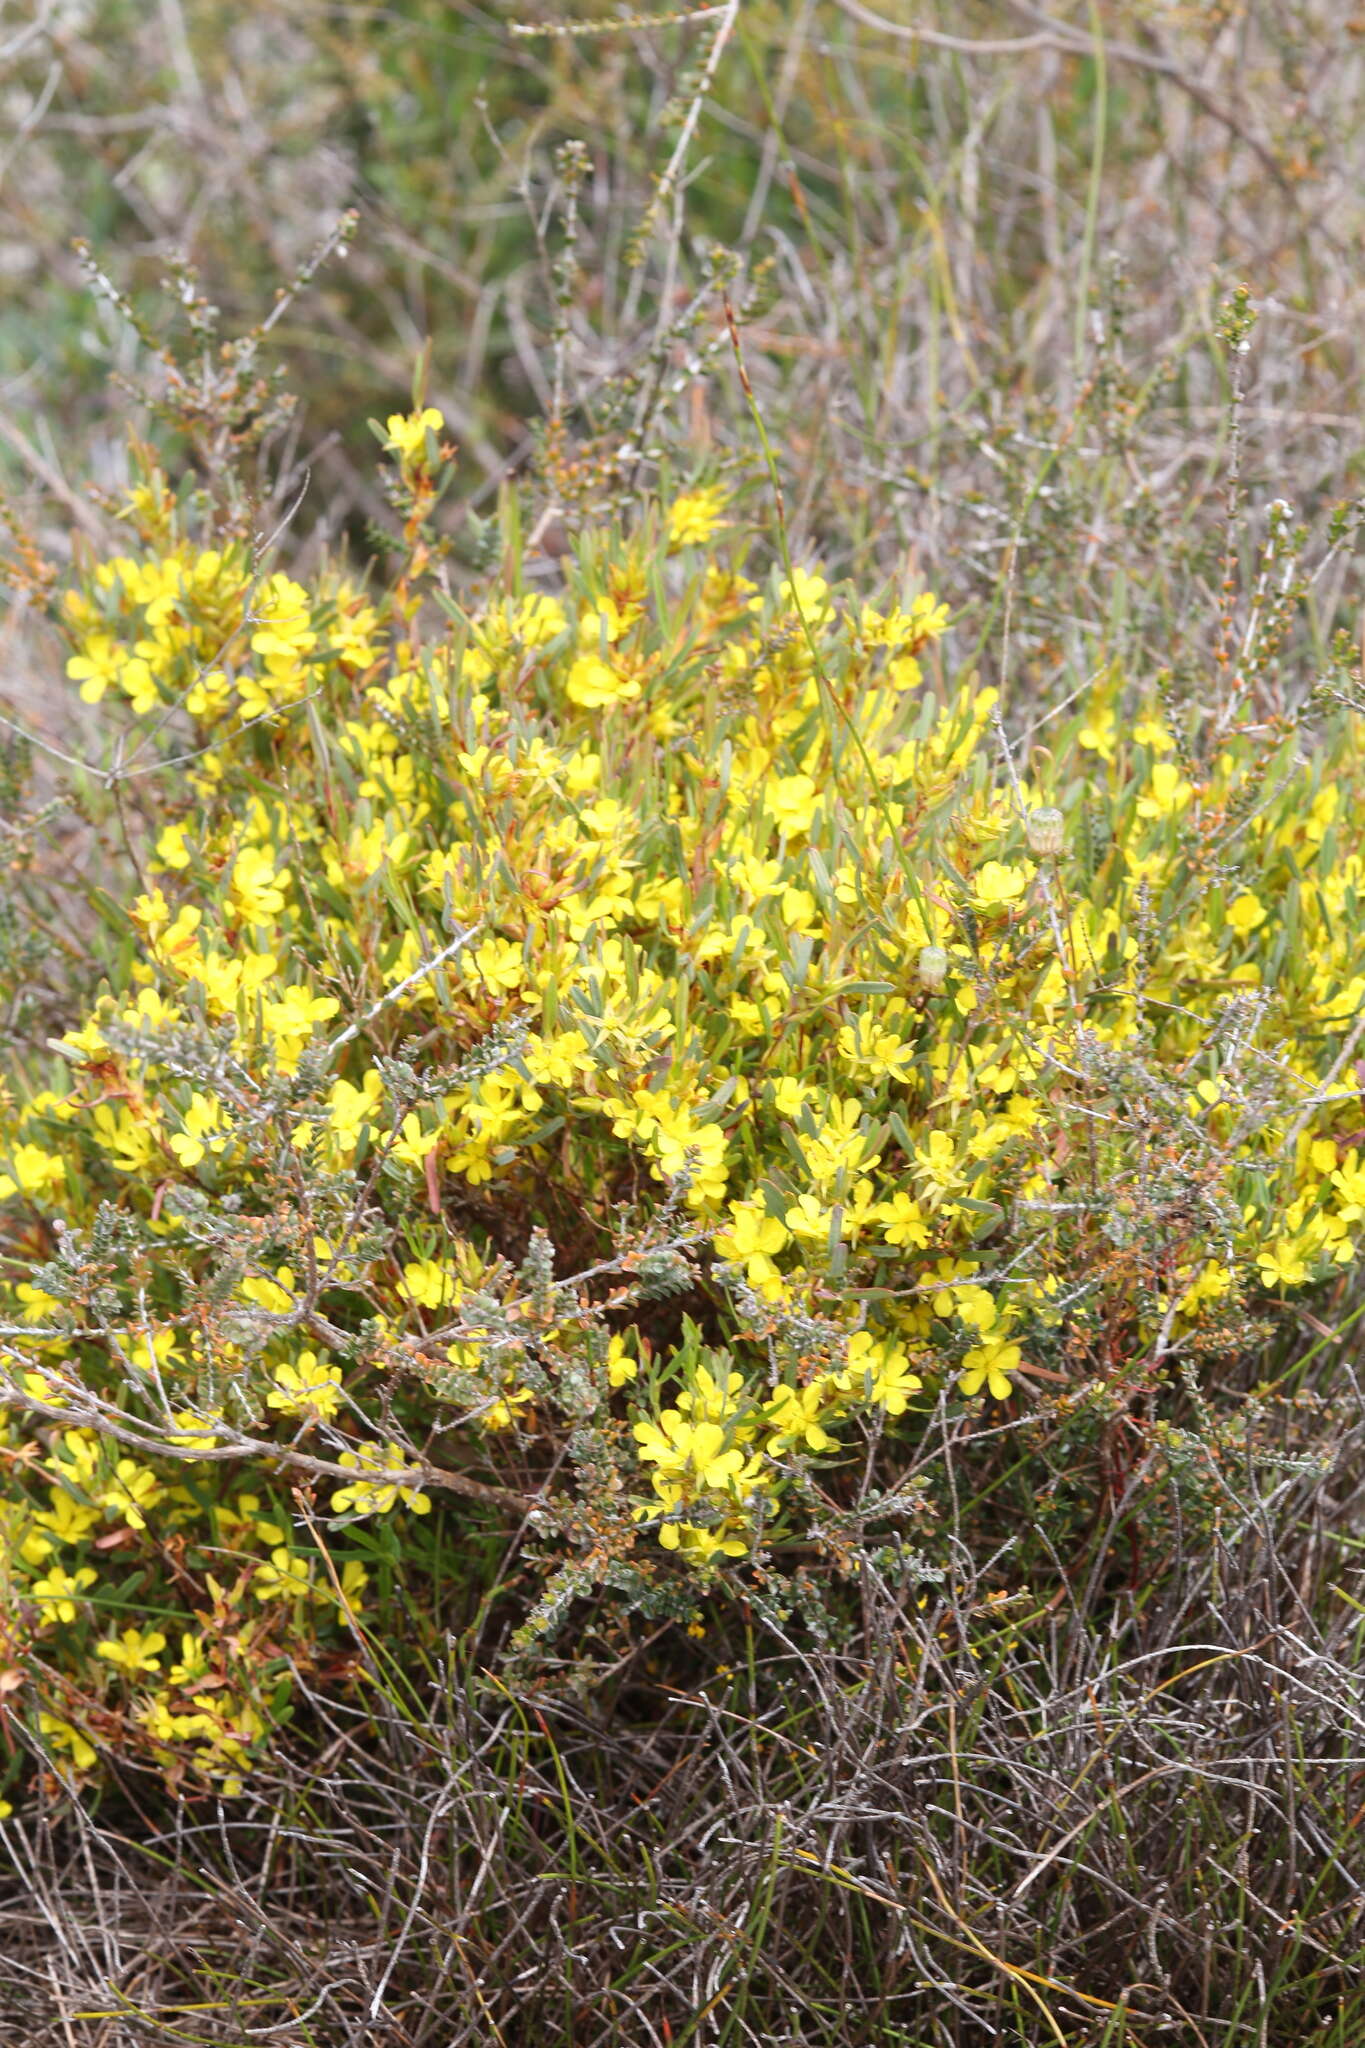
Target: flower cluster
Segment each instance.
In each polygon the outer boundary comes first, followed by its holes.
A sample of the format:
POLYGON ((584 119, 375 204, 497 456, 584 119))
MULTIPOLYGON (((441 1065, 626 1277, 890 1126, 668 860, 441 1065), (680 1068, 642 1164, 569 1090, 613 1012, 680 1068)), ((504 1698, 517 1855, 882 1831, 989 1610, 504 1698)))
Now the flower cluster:
MULTIPOLYGON (((127 906, 126 970, 67 1034, 48 1086, 0 1102, 0 1367, 9 1414, 2 1639, 48 1758, 79 1773, 113 1742, 230 1787, 288 1703, 290 1669, 344 1671, 375 1573, 417 1572, 443 1518, 535 1513, 599 1581, 647 1588, 777 1556, 874 1451, 894 1481, 895 1448, 936 1404, 1026 1403, 1057 1382, 1151 1393, 1173 1363, 1235 1354, 1271 1300, 1327 1279, 1354 1260, 1365 1206, 1360 1094, 1361 752, 1351 731, 1226 730, 1153 697, 1119 724, 1116 677, 1040 755, 1014 761, 990 690, 944 675, 945 607, 923 592, 860 602, 811 567, 746 572, 741 521, 706 485, 627 532, 589 534, 551 588, 513 550, 485 589, 435 627, 404 578, 395 597, 257 571, 245 549, 201 547, 162 486, 138 550, 97 565, 64 600, 82 697, 118 691, 168 753, 191 758, 127 906)), ((431 409, 387 422, 404 489, 431 498, 442 421, 431 409)))

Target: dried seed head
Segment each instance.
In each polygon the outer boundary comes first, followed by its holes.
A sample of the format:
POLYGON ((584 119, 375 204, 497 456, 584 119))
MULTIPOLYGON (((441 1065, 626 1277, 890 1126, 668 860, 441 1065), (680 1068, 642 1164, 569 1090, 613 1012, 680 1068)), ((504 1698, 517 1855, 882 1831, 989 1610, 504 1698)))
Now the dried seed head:
POLYGON ((1063 814, 1058 808, 1048 806, 1033 809, 1026 818, 1026 837, 1031 852, 1041 858, 1058 856, 1062 851, 1065 841, 1063 814))
POLYGON ((948 955, 943 947, 936 945, 926 945, 920 949, 917 964, 918 979, 923 987, 931 991, 937 991, 943 987, 948 967, 948 955))

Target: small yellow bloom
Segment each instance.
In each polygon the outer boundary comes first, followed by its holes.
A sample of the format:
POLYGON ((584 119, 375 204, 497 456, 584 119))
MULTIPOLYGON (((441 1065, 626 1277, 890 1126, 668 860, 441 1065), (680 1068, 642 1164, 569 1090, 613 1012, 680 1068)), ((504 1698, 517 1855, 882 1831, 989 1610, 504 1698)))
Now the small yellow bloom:
POLYGON ((477 1417, 483 1429, 497 1433, 512 1429, 523 1420, 523 1411, 533 1403, 534 1396, 529 1389, 522 1388, 513 1390, 496 1400, 477 1417))
POLYGON ((979 1393, 984 1385, 995 1400, 1006 1400, 1013 1390, 1010 1374, 1018 1369, 1022 1356, 1020 1346, 997 1338, 970 1350, 964 1356, 958 1385, 968 1399, 979 1393))
POLYGON ((339 1513, 349 1511, 357 1515, 390 1512, 400 1501, 419 1515, 430 1512, 431 1499, 408 1480, 401 1483, 392 1476, 409 1468, 412 1460, 396 1443, 365 1443, 340 1455, 339 1463, 360 1476, 332 1496, 332 1508, 339 1513))
POLYGON ((595 652, 586 652, 578 655, 570 666, 565 684, 565 691, 571 702, 591 710, 637 699, 642 688, 640 678, 612 665, 595 652))
POLYGON ((305 1597, 310 1593, 310 1569, 306 1559, 292 1553, 287 1547, 279 1546, 272 1550, 269 1562, 258 1567, 252 1575, 252 1588, 255 1598, 264 1601, 305 1597))
POLYGON ((727 1432, 719 1423, 708 1421, 692 1422, 675 1409, 665 1409, 657 1422, 638 1422, 632 1431, 639 1446, 638 1455, 643 1462, 655 1464, 664 1476, 694 1478, 707 1487, 723 1488, 743 1470, 746 1461, 742 1449, 727 1442, 727 1432))
POLYGON ((402 463, 410 466, 425 451, 427 432, 440 436, 445 426, 443 414, 433 406, 406 415, 399 413, 392 414, 386 419, 387 447, 398 454, 402 463))
POLYGON ((1080 746, 1099 755, 1102 760, 1108 763, 1114 760, 1117 737, 1116 719, 1112 708, 1097 706, 1076 736, 1080 746))
POLYGON ((168 868, 176 870, 184 869, 190 865, 191 855, 186 827, 172 824, 163 829, 156 842, 156 852, 159 860, 168 868))
POLYGON ((849 1336, 846 1364, 835 1377, 835 1384, 857 1397, 878 1403, 893 1417, 903 1414, 907 1409, 910 1394, 922 1388, 922 1380, 911 1368, 905 1349, 892 1339, 878 1336, 865 1328, 849 1336))
POLYGON ((210 1667, 206 1649, 201 1636, 188 1632, 181 1632, 181 1656, 179 1662, 173 1665, 168 1675, 171 1685, 183 1688, 190 1688, 195 1681, 207 1674, 210 1667))
POLYGON ((606 1362, 609 1384, 613 1391, 635 1380, 639 1370, 638 1361, 629 1354, 625 1334, 617 1333, 610 1337, 606 1362))
POLYGON ((819 788, 811 776, 803 773, 774 779, 764 787, 765 806, 784 837, 795 837, 809 832, 822 801, 819 788))
POLYGON ((43 1577, 33 1582, 29 1596, 47 1611, 45 1618, 70 1623, 76 1618, 76 1602, 82 1593, 97 1582, 97 1574, 92 1568, 85 1566, 70 1574, 63 1567, 54 1565, 43 1577))
POLYGON ((878 1205, 873 1212, 874 1218, 883 1224, 883 1235, 887 1243, 897 1246, 906 1246, 922 1249, 927 1246, 929 1239, 929 1222, 919 1202, 903 1190, 898 1190, 889 1201, 878 1205))
POLYGON ((119 1512, 130 1527, 138 1531, 146 1526, 145 1510, 155 1505, 163 1498, 164 1488, 150 1469, 140 1466, 131 1457, 118 1460, 113 1477, 95 1497, 99 1505, 119 1512))
POLYGON ((66 1753, 77 1771, 83 1772, 92 1769, 97 1759, 96 1751, 85 1735, 71 1724, 46 1712, 39 1712, 39 1731, 54 1751, 66 1753))
POLYGON ((144 1632, 129 1626, 117 1638, 100 1642, 96 1647, 97 1655, 127 1672, 131 1676, 144 1672, 157 1672, 160 1668, 160 1652, 166 1647, 166 1636, 159 1630, 144 1632))
POLYGON ((182 1131, 171 1135, 168 1142, 176 1157, 187 1171, 199 1165, 210 1152, 221 1153, 227 1144, 226 1136, 215 1135, 222 1131, 223 1119, 221 1106, 217 1099, 197 1092, 192 1093, 191 1105, 182 1118, 182 1131))
POLYGON ((1029 869, 1020 864, 1009 864, 989 859, 973 876, 972 886, 974 899, 978 906, 985 909, 994 909, 1016 902, 1025 892, 1031 879, 1029 869))
POLYGON ((434 1311, 447 1307, 456 1300, 459 1292, 459 1283, 455 1274, 438 1260, 426 1259, 407 1263, 403 1269, 404 1288, 409 1299, 418 1306, 434 1311))
POLYGON ((294 1361, 280 1363, 274 1370, 274 1386, 266 1397, 267 1407, 294 1415, 307 1415, 324 1420, 332 1420, 341 1403, 341 1372, 339 1367, 327 1363, 310 1350, 303 1350, 294 1361))
POLYGON ((782 580, 779 587, 779 596, 783 603, 791 605, 809 623, 813 624, 825 618, 830 610, 828 583, 818 572, 796 567, 791 578, 782 580))
POLYGON ((790 1232, 781 1219, 769 1215, 761 1204, 755 1201, 734 1201, 730 1204, 731 1224, 717 1232, 713 1242, 721 1260, 743 1262, 749 1284, 764 1292, 779 1275, 773 1259, 790 1242, 790 1232))
POLYGON ((285 907, 291 878, 288 869, 277 870, 275 855, 268 849, 249 847, 241 851, 234 862, 231 879, 230 900, 241 922, 252 927, 268 924, 278 917, 285 907))
POLYGON ((1193 795, 1193 785, 1183 777, 1176 763, 1161 760, 1153 768, 1148 792, 1137 799, 1137 813, 1144 818, 1158 819, 1174 815, 1184 809, 1193 795))
POLYGON ((1146 746, 1159 755, 1173 751, 1175 743, 1160 713, 1148 712, 1141 717, 1133 728, 1133 738, 1138 744, 1146 746))
POLYGON ((684 547, 705 544, 724 523, 721 516, 728 501, 726 493, 717 486, 706 486, 681 495, 670 506, 667 517, 667 536, 669 551, 676 552, 684 547))
POLYGON ((828 1407, 829 1387, 813 1382, 800 1389, 783 1384, 777 1387, 766 1407, 766 1418, 774 1432, 768 1444, 769 1452, 778 1456, 790 1449, 796 1448, 819 1452, 835 1447, 835 1440, 823 1426, 822 1416, 828 1407))
POLYGON ((1265 921, 1266 911, 1257 897, 1248 891, 1238 895, 1227 908, 1226 922, 1239 938, 1244 939, 1265 921))
POLYGON ((1262 1284, 1268 1289, 1295 1287, 1305 1284, 1310 1274, 1300 1241, 1282 1236, 1271 1244, 1262 1248, 1256 1256, 1262 1284))
POLYGON ((0 1202, 20 1193, 41 1200, 49 1198, 64 1186, 67 1167, 62 1159, 33 1144, 20 1144, 8 1156, 0 1154, 10 1170, 0 1174, 0 1202))

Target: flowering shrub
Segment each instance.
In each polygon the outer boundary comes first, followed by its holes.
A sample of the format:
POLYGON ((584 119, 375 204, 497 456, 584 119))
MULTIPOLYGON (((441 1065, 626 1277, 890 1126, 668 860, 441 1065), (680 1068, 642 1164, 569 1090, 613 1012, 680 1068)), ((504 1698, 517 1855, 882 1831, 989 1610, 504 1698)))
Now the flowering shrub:
POLYGON ((751 576, 721 492, 700 486, 626 532, 588 533, 561 575, 535 585, 515 536, 484 594, 465 609, 434 587, 430 510, 449 471, 436 411, 389 420, 390 485, 406 544, 391 590, 258 571, 245 545, 209 545, 158 476, 132 494, 129 552, 91 565, 62 601, 81 697, 121 696, 178 778, 127 912, 126 968, 61 1042, 47 1087, 14 1087, 0 1109, 0 1367, 7 1406, 3 1695, 59 1770, 84 1773, 111 1747, 230 1790, 289 1705, 294 1673, 346 1676, 395 1586, 416 1615, 456 1525, 532 1530, 542 1585, 516 1640, 528 1649, 596 1587, 657 1616, 686 1616, 718 1574, 772 1586, 789 1551, 845 1563, 861 1536, 909 1519, 933 1548, 926 1502, 898 1479, 898 1452, 936 1411, 1063 1414, 1091 1400, 1130 1420, 1176 1367, 1195 1378, 1259 1341, 1276 1305, 1352 1262, 1365 1205, 1365 1136, 1354 1056, 1365 1014, 1358 946, 1363 760, 1353 725, 1332 723, 1311 748, 1288 722, 1154 694, 1137 708, 1116 676, 1042 749, 1014 758, 991 692, 943 673, 944 606, 922 592, 866 603, 791 565, 751 576))

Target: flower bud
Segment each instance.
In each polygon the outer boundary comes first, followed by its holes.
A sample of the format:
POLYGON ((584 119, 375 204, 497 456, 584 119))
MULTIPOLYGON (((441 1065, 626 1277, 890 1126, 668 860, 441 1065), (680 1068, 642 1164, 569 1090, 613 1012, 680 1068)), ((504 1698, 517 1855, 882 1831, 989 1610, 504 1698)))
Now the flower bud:
POLYGON ((1030 810, 1026 820, 1026 837, 1031 852, 1040 858, 1054 857, 1062 853, 1065 841, 1063 813, 1055 807, 1045 806, 1030 810))
POLYGON ((926 990, 937 991, 943 987, 948 968, 948 955, 943 947, 931 944, 921 948, 918 955, 917 972, 920 983, 926 990))

